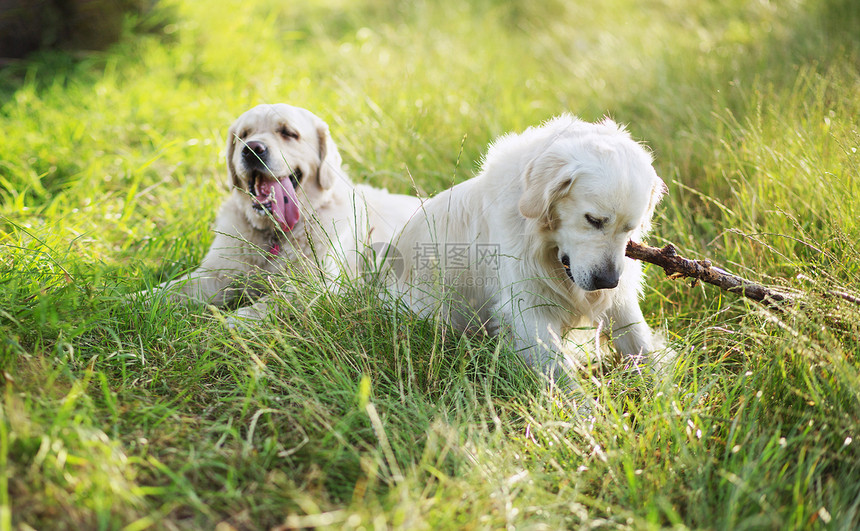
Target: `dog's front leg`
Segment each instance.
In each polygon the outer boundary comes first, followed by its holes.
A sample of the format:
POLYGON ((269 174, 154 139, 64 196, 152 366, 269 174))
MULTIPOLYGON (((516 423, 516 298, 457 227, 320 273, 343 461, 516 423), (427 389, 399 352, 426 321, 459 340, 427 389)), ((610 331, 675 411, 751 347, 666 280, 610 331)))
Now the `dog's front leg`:
POLYGON ((150 301, 156 293, 160 293, 167 298, 177 303, 200 303, 211 304, 219 307, 229 303, 242 290, 231 290, 230 287, 234 280, 253 269, 244 255, 253 251, 244 242, 231 235, 218 233, 199 267, 195 270, 176 279, 161 283, 150 291, 144 290, 131 295, 133 299, 150 301))
POLYGON ((631 358, 635 361, 650 361, 650 355, 654 348, 652 331, 645 321, 637 300, 633 298, 632 300, 624 300, 614 305, 607 313, 607 332, 619 354, 627 358, 631 358))
POLYGON ((511 324, 518 353, 529 366, 536 371, 554 381, 564 374, 565 361, 564 356, 560 351, 561 338, 559 331, 554 329, 539 309, 528 309, 514 315, 508 315, 504 320, 511 324))
POLYGON ((163 283, 153 289, 153 293, 147 295, 151 297, 155 292, 161 292, 172 301, 182 303, 198 303, 211 304, 219 307, 225 305, 230 299, 228 288, 234 277, 228 272, 206 269, 202 267, 177 279, 163 283))
POLYGON ((515 319, 509 320, 516 335, 515 343, 519 353, 530 367, 546 378, 549 387, 560 391, 565 403, 574 410, 579 418, 586 418, 592 415, 594 406, 593 397, 583 391, 579 380, 583 366, 574 353, 569 351, 572 347, 579 348, 568 343, 552 325, 552 315, 536 309, 518 314, 515 319))

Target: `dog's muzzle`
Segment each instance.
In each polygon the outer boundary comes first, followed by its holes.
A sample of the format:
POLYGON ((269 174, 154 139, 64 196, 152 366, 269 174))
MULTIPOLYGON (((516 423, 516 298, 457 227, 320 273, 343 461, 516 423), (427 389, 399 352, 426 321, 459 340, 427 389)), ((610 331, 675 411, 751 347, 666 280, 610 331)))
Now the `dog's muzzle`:
POLYGON ((572 282, 585 291, 594 291, 606 289, 612 289, 618 286, 620 278, 620 273, 614 268, 606 268, 592 272, 588 280, 588 285, 583 285, 576 281, 573 275, 570 265, 570 260, 569 255, 565 254, 560 259, 561 263, 564 268, 567 275, 572 282))
POLYGON ((591 286, 591 291, 607 289, 612 289, 617 287, 621 276, 613 269, 604 269, 593 273, 590 280, 591 286))
POLYGON ((251 207, 261 216, 271 216, 284 231, 291 231, 300 218, 300 211, 296 192, 302 177, 302 171, 298 168, 292 169, 288 175, 276 176, 273 172, 268 163, 270 159, 268 147, 264 143, 257 141, 248 141, 243 147, 241 156, 247 182, 248 192, 254 201, 251 207))
POLYGON ((259 169, 267 167, 268 155, 268 148, 264 143, 257 141, 251 141, 246 143, 242 151, 242 158, 245 165, 250 169, 259 169))

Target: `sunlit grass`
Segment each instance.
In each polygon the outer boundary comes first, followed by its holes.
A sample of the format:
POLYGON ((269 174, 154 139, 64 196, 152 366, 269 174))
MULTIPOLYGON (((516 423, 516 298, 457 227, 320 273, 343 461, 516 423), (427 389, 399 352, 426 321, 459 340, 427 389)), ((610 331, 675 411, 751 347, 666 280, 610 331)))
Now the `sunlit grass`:
POLYGON ((242 530, 276 526, 349 528, 658 528, 856 528, 860 523, 860 386, 857 306, 820 295, 834 289, 858 294, 860 132, 860 11, 851 0, 772 2, 500 2, 254 1, 210 3, 174 0, 159 3, 153 16, 168 19, 161 33, 131 34, 105 54, 44 53, 0 71, 0 363, 5 383, 0 414, 0 459, 9 477, 0 498, 14 525, 38 528, 213 528, 221 522, 242 530), (659 210, 651 243, 675 242, 683 253, 805 295, 805 306, 774 315, 727 294, 670 280, 651 267, 642 309, 682 353, 671 381, 652 381, 618 369, 583 385, 597 400, 597 421, 585 423, 519 362, 505 342, 456 334, 388 307, 361 285, 332 296, 305 278, 298 296, 282 302, 275 324, 228 331, 221 312, 203 307, 122 305, 121 296, 196 265, 211 242, 210 224, 227 190, 223 157, 226 129, 237 114, 258 103, 282 101, 305 107, 327 120, 353 178, 404 193, 433 193, 472 175, 489 140, 567 111, 591 120, 609 114, 650 147, 671 193, 659 210))

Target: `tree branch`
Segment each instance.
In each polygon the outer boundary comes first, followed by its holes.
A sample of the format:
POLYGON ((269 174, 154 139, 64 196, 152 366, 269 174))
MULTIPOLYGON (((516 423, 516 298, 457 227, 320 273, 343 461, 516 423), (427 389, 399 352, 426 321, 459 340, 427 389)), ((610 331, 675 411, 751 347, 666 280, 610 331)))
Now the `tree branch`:
POLYGON ((663 268, 667 276, 674 279, 684 277, 694 278, 694 282, 700 281, 714 285, 725 291, 736 293, 775 308, 779 307, 780 302, 793 300, 790 296, 729 273, 712 265, 709 260, 691 260, 678 255, 675 247, 671 243, 662 248, 653 247, 631 241, 627 244, 626 255, 633 259, 653 264, 663 268))

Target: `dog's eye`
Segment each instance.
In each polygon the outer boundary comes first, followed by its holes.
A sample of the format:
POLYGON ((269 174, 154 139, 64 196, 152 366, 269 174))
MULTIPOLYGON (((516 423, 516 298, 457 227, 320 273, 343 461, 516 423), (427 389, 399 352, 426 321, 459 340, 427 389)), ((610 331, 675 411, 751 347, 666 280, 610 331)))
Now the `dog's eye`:
POLYGON ((244 139, 248 137, 249 133, 250 134, 248 130, 242 130, 240 134, 239 133, 239 138, 244 140, 244 139))
POLYGON ((606 222, 606 218, 597 218, 589 214, 585 214, 585 219, 590 225, 596 229, 602 229, 606 222))
POLYGON ((278 134, 280 134, 283 138, 288 139, 299 139, 298 133, 290 129, 285 126, 281 126, 278 130, 278 134))

